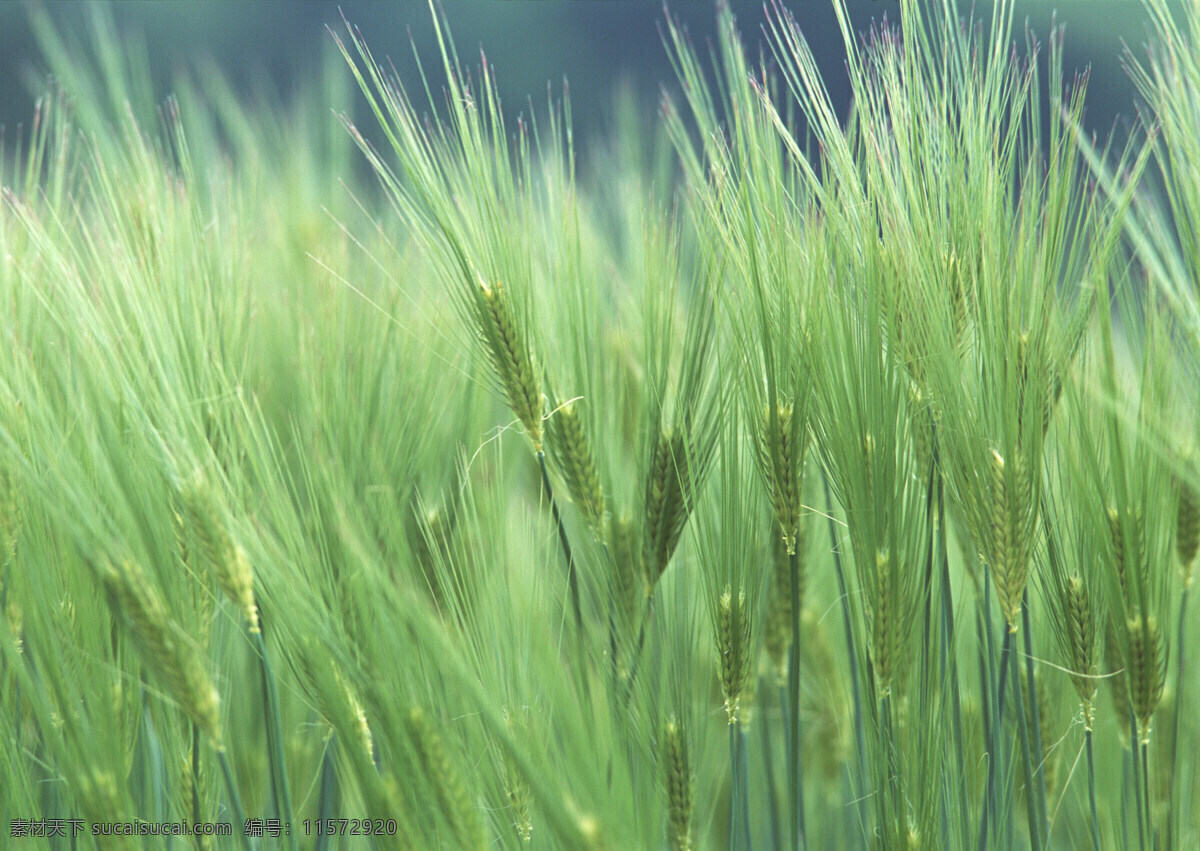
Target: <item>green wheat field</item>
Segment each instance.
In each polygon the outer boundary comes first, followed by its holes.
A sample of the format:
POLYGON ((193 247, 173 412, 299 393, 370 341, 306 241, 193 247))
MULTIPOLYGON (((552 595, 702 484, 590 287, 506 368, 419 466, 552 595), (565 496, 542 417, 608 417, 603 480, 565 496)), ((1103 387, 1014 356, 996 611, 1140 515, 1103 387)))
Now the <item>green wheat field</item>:
POLYGON ((86 50, 73 47, 34 9, 33 24, 54 82, 0 155, 0 846, 5 848, 564 849, 1195 849, 1200 846, 1200 608, 1189 600, 1200 537, 1200 1, 1145 0, 1151 32, 1125 61, 1138 93, 1130 124, 1109 140, 1081 129, 1087 76, 1062 67, 1063 30, 1029 34, 1004 0, 960 20, 956 4, 901 1, 869 31, 857 32, 837 2, 853 109, 835 107, 799 25, 780 5, 739 18, 718 4, 715 42, 695 46, 666 13, 662 41, 678 75, 653 124, 619 102, 611 135, 588 139, 590 169, 579 174, 568 98, 511 110, 480 53, 458 53, 441 13, 418 85, 403 87, 351 21, 332 31, 322 80, 289 106, 248 101, 211 68, 183 70, 164 101, 101 11, 86 50))

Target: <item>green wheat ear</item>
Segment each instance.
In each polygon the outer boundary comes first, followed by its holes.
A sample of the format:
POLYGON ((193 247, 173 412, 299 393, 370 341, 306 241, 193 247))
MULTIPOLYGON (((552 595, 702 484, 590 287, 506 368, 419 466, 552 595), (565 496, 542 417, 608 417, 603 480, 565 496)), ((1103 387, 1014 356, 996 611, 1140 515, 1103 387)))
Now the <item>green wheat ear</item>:
POLYGON ((614 573, 612 577, 613 593, 620 622, 625 628, 636 627, 639 612, 651 590, 646 575, 644 553, 640 545, 636 524, 628 514, 622 514, 613 518, 608 525, 608 547, 614 573))
POLYGON ((550 453, 558 469, 566 482, 569 494, 584 516, 594 536, 602 541, 606 504, 606 500, 595 458, 595 454, 584 428, 584 424, 574 401, 567 401, 559 406, 546 421, 546 435, 550 453))
MULTIPOLYGON (((533 798, 531 789, 515 764, 510 754, 502 752, 499 757, 501 763, 502 779, 505 793, 513 818, 512 827, 523 844, 529 844, 532 840, 533 825, 532 812, 533 798)), ((505 710, 504 715, 505 725, 516 741, 520 742, 528 738, 527 712, 512 712, 505 710)))
POLYGON ((23 519, 19 492, 10 474, 4 470, 0 470, 0 549, 0 568, 11 564, 16 558, 18 542, 23 519))
MULTIPOLYGON (((198 474, 181 489, 180 498, 183 505, 186 524, 190 530, 200 555, 215 577, 220 588, 238 609, 252 634, 259 632, 259 614, 253 588, 253 575, 247 555, 233 539, 224 520, 220 514, 210 488, 198 474)), ((180 544, 185 558, 189 552, 180 544)))
POLYGON ((219 714, 220 698, 198 649, 180 626, 170 617, 167 607, 160 594, 137 563, 126 559, 118 565, 105 565, 101 573, 110 608, 122 617, 146 663, 164 682, 168 693, 193 723, 220 747, 221 741, 219 714))
POLYGON ((795 553, 801 514, 802 473, 804 462, 803 434, 798 442, 793 429, 794 406, 789 403, 778 405, 761 415, 757 436, 760 468, 765 474, 769 496, 789 555, 795 553))
POLYGON ((537 367, 524 329, 519 321, 507 289, 498 281, 492 284, 480 283, 476 301, 476 320, 478 334, 495 371, 498 381, 511 409, 521 423, 536 452, 543 452, 543 398, 537 367))
POLYGON ((645 491, 644 546, 646 567, 651 591, 655 587, 669 564, 693 509, 697 478, 703 471, 704 459, 698 455, 690 426, 687 422, 677 427, 663 426, 653 447, 645 491))
POLYGON ((1068 578, 1065 588, 1065 604, 1063 608, 1067 615, 1066 622, 1072 685, 1084 707, 1086 728, 1090 730, 1094 719, 1093 702, 1097 688, 1095 674, 1097 667, 1097 647, 1098 637, 1097 620, 1091 597, 1081 577, 1076 573, 1068 578))
POLYGON ((1033 538, 1034 510, 1031 482, 1019 454, 1008 463, 994 448, 991 453, 991 484, 990 546, 987 554, 998 599, 1010 632, 1016 632, 1019 624, 1023 596, 1028 580, 1033 538))
POLYGON ((751 642, 752 634, 752 616, 744 591, 739 590, 735 599, 731 588, 727 586, 717 602, 717 620, 716 641, 721 685, 725 708, 730 725, 739 723, 743 700, 752 666, 751 642))
POLYGON ((1190 587, 1194 564, 1197 552, 1200 547, 1200 499, 1192 487, 1183 481, 1177 481, 1178 501, 1176 527, 1176 549, 1183 575, 1183 587, 1190 587))
POLYGON ((690 851, 693 847, 691 832, 691 823, 694 795, 694 778, 692 773, 687 734, 673 714, 668 719, 664 728, 663 754, 668 804, 668 847, 673 851, 690 851))
POLYGON ((477 808, 471 800, 468 788, 446 750, 441 737, 423 709, 413 706, 406 717, 410 742, 418 758, 425 777, 433 786, 442 816, 447 820, 457 848, 465 849, 482 849, 486 844, 477 808))
POLYGON ((1157 618, 1135 610, 1134 617, 1127 619, 1129 649, 1128 666, 1129 700, 1138 723, 1139 736, 1143 744, 1149 743, 1151 720, 1163 695, 1166 673, 1166 648, 1157 618))

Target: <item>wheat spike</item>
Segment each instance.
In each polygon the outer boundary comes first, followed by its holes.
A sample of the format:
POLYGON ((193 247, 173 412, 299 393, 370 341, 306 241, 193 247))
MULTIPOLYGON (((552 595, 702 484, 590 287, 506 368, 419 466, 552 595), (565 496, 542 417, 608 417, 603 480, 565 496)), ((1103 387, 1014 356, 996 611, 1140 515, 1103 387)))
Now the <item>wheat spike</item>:
POLYGON ((543 425, 542 416, 543 400, 538 372, 524 333, 518 321, 506 288, 498 280, 495 284, 480 283, 479 314, 480 336, 510 406, 524 428, 536 452, 543 452, 543 425))
POLYGON ((898 614, 893 610, 894 592, 893 584, 898 581, 893 561, 887 550, 880 550, 876 555, 875 575, 876 587, 871 611, 872 653, 879 698, 889 695, 897 661, 900 640, 898 614))
POLYGON ((477 809, 472 803, 467 789, 445 750, 442 740, 422 709, 413 706, 407 717, 411 743, 417 754, 426 777, 433 786, 443 816, 446 820, 454 837, 456 849, 482 849, 485 844, 477 809))
POLYGON ((744 592, 739 591, 735 600, 731 587, 727 586, 718 603, 717 649, 720 667, 720 678, 729 724, 738 723, 740 706, 751 667, 750 645, 751 641, 751 622, 744 592))
POLYGON ((594 536, 602 540, 606 501, 591 443, 587 438, 582 420, 573 402, 565 402, 546 421, 547 440, 551 454, 566 483, 571 497, 583 514, 594 536))
POLYGON ((992 449, 991 492, 992 502, 990 524, 991 547, 988 557, 999 602, 1011 632, 1015 633, 1018 628, 1023 594, 1027 583, 1033 535, 1029 519, 1032 508, 1032 495, 1029 482, 1019 458, 1007 463, 1000 453, 992 449))
POLYGON ((691 851, 692 845, 690 826, 693 803, 693 783, 687 738, 676 717, 672 715, 666 722, 664 733, 664 752, 668 805, 668 838, 670 851, 691 851))
POLYGON ((199 554, 212 572, 223 592, 238 609, 252 633, 260 630, 258 610, 254 594, 252 571, 246 554, 233 540, 223 519, 219 513, 208 485, 198 474, 183 487, 180 496, 188 526, 198 547, 199 554))
POLYGON ((760 463, 765 472, 771 501, 788 553, 794 553, 801 513, 801 491, 803 460, 803 446, 797 446, 793 433, 793 404, 778 404, 773 411, 769 409, 762 418, 759 439, 760 463))
POLYGON ((1068 642, 1070 652, 1071 682, 1085 709, 1085 721, 1087 728, 1091 729, 1093 714, 1092 705, 1096 690, 1095 678, 1097 631, 1092 603, 1086 587, 1078 573, 1069 577, 1065 586, 1068 642))
POLYGON ((651 571, 650 581, 652 588, 664 572, 678 543, 690 511, 688 443, 682 431, 667 427, 662 430, 654 448, 646 493, 646 516, 645 541, 647 566, 651 571))
MULTIPOLYGON (((507 752, 502 752, 500 756, 502 772, 502 779, 509 805, 513 815, 513 828, 523 844, 529 844, 532 839, 533 824, 532 817, 532 793, 526 781, 507 752)), ((529 735, 526 719, 527 712, 515 713, 505 710, 504 719, 506 726, 519 743, 529 735)))
POLYGON ((1187 483, 1180 481, 1178 485, 1178 501, 1176 531, 1176 548, 1183 574, 1183 584, 1185 588, 1190 586, 1195 558, 1200 545, 1200 500, 1195 492, 1187 483))
POLYGON ((1129 699, 1139 726, 1139 736, 1144 744, 1149 742, 1151 719, 1162 696, 1166 676, 1165 647, 1157 618, 1135 611, 1134 617, 1127 619, 1129 647, 1128 669, 1129 675, 1129 699))
POLYGON ((219 724, 219 696, 197 649, 179 625, 171 618, 158 592, 138 565, 127 559, 119 567, 107 566, 102 575, 111 609, 121 613, 137 642, 143 658, 164 682, 170 695, 198 728, 220 745, 221 739, 219 724))

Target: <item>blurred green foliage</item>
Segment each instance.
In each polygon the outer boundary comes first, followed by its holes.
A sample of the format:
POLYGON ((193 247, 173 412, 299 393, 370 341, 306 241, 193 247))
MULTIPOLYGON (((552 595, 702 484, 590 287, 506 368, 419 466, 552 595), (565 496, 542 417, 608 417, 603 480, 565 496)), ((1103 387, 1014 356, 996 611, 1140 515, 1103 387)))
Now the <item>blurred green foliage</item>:
MULTIPOLYGON (((227 0, 146 3, 121 0, 105 3, 131 50, 144 50, 161 98, 172 92, 173 73, 202 59, 214 62, 244 93, 286 100, 322 70, 321 54, 333 46, 325 26, 340 27, 338 9, 369 38, 380 56, 389 56, 406 82, 415 74, 408 33, 422 53, 428 53, 434 35, 426 3, 320 2, 309 0, 246 3, 227 0)), ((620 3, 592 0, 571 3, 515 2, 474 3, 454 1, 443 7, 464 52, 482 46, 497 70, 506 110, 524 110, 528 98, 543 104, 549 84, 557 94, 565 78, 569 84, 579 138, 611 127, 613 96, 619 85, 637 94, 636 101, 648 121, 658 103, 660 87, 676 85, 658 34, 664 16, 660 4, 620 3)), ((1138 0, 1027 0, 1017 4, 1017 21, 1024 19, 1037 35, 1045 37, 1053 16, 1067 24, 1066 69, 1090 70, 1086 125, 1102 136, 1133 109, 1134 89, 1120 66, 1124 44, 1142 57, 1146 15, 1138 0)), ((29 22, 31 3, 3 3, 0 11, 0 126, 13 127, 30 119, 34 96, 44 91, 45 75, 29 22)), ((842 48, 828 0, 792 0, 786 3, 806 30, 835 98, 847 98, 842 48)), ((715 8, 711 3, 670 3, 671 13, 682 20, 698 47, 712 40, 715 8)), ((84 37, 91 27, 90 3, 52 3, 43 5, 58 31, 84 37)), ((896 3, 885 0, 853 0, 848 4, 856 25, 865 30, 872 18, 897 14, 896 3)), ((731 5, 742 17, 747 41, 756 41, 761 4, 736 0, 731 5)))

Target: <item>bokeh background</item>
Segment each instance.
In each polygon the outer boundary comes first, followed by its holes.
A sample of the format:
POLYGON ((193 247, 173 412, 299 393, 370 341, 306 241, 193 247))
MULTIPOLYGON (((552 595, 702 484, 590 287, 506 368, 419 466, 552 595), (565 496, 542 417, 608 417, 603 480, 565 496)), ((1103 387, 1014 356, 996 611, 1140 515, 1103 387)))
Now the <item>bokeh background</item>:
MULTIPOLYGON (((412 43, 429 60, 436 56, 429 7, 423 2, 317 2, 313 0, 165 0, 158 2, 124 0, 104 4, 128 50, 144 51, 155 78, 156 95, 166 98, 179 71, 210 60, 246 95, 288 100, 323 72, 322 56, 333 47, 327 27, 342 28, 341 14, 362 30, 377 57, 389 56, 408 83, 415 81, 412 43)), ((616 92, 632 95, 643 121, 652 121, 662 87, 674 88, 673 74, 659 35, 665 7, 654 2, 447 2, 442 4, 464 61, 474 66, 481 46, 496 69, 507 112, 524 111, 530 98, 539 109, 545 104, 548 83, 558 92, 564 79, 569 82, 574 124, 583 156, 589 139, 611 126, 616 92)), ((1055 18, 1066 26, 1067 69, 1090 71, 1087 126, 1102 137, 1112 128, 1126 126, 1135 109, 1135 94, 1120 61, 1126 49, 1144 56, 1147 18, 1138 0, 1025 0, 1017 5, 1017 19, 1044 40, 1055 18)), ((31 3, 0 0, 0 122, 10 135, 32 115, 34 97, 46 89, 47 77, 30 20, 31 3)), ((846 94, 842 49, 830 0, 786 0, 814 48, 834 97, 844 106, 846 94)), ((63 34, 84 44, 93 25, 91 3, 58 1, 38 3, 63 34)), ((686 23, 696 45, 713 36, 714 7, 711 2, 670 2, 668 11, 686 23)), ((855 28, 865 31, 873 18, 899 15, 895 0, 849 0, 855 28)), ((764 12, 760 2, 733 2, 744 39, 760 43, 764 12)), ((977 8, 987 15, 990 4, 982 1, 977 8)))

